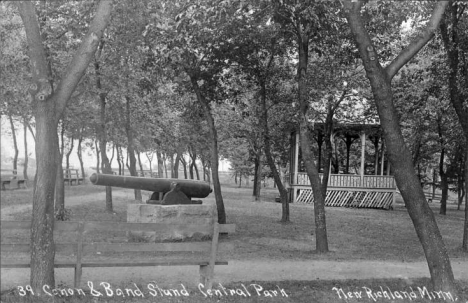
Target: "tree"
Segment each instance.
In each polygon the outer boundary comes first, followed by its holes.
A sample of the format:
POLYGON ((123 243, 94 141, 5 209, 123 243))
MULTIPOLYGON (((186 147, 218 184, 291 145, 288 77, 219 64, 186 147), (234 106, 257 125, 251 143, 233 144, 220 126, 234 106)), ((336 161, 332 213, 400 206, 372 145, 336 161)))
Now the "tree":
MULTIPOLYGON (((281 36, 281 29, 275 24, 270 22, 272 11, 260 5, 256 7, 250 6, 246 9, 237 10, 238 16, 231 25, 232 29, 228 31, 232 36, 230 56, 234 66, 239 65, 237 81, 242 83, 236 85, 242 90, 237 94, 244 94, 252 99, 251 104, 247 109, 256 114, 248 118, 253 120, 249 132, 253 138, 257 137, 261 140, 253 140, 255 158, 254 187, 254 196, 258 199, 260 193, 263 165, 261 160, 263 152, 268 166, 279 191, 282 208, 281 222, 289 222, 289 201, 288 192, 282 181, 274 156, 273 146, 272 121, 278 121, 271 116, 274 106, 281 102, 277 96, 281 93, 277 87, 281 87, 282 80, 287 82, 286 77, 291 75, 285 72, 284 65, 280 66, 284 61, 286 46, 281 36), (247 94, 243 90, 254 90, 256 94, 247 94), (251 15, 255 15, 254 20, 251 15)), ((244 119, 238 123, 245 123, 247 119, 244 119)), ((242 98, 237 98, 238 102, 242 102, 242 98)))
MULTIPOLYGON (((467 89, 468 79, 468 57, 467 50, 468 40, 467 29, 468 23, 466 19, 467 11, 467 4, 460 1, 454 1, 448 8, 445 17, 440 24, 441 35, 446 54, 446 58, 449 69, 448 85, 451 104, 455 110, 462 128, 467 146, 465 149, 465 158, 468 159, 468 103, 467 99, 468 93, 467 89)), ((468 195, 466 195, 464 232, 462 246, 463 250, 468 252, 468 195)), ((465 161, 465 192, 468 193, 468 161, 465 161)))
POLYGON ((31 234, 31 285, 34 291, 41 293, 44 285, 55 286, 54 272, 54 264, 55 248, 53 238, 54 220, 53 205, 57 166, 56 162, 58 145, 57 130, 58 122, 64 111, 68 102, 84 73, 96 49, 103 32, 110 18, 112 2, 103 0, 99 2, 94 19, 90 26, 87 34, 82 40, 81 44, 57 86, 53 88, 50 81, 52 79, 47 57, 44 47, 35 7, 35 3, 28 1, 21 1, 17 2, 18 9, 25 28, 31 65, 32 79, 29 90, 32 99, 36 107, 35 113, 36 127, 36 148, 37 170, 36 180, 33 195, 33 210, 31 234))
POLYGON ((425 196, 413 167, 411 154, 404 141, 397 114, 394 105, 391 80, 403 66, 417 54, 421 48, 425 46, 433 36, 442 18, 448 3, 447 1, 437 2, 428 22, 420 34, 389 63, 385 68, 381 66, 377 50, 365 26, 361 14, 363 1, 345 1, 346 18, 354 38, 371 86, 387 146, 388 156, 393 169, 397 185, 402 195, 419 239, 425 252, 434 289, 450 292, 455 295, 457 292, 454 282, 454 278, 447 251, 433 214, 426 201, 425 196))
POLYGON ((210 141, 212 178, 218 214, 218 221, 222 224, 226 222, 226 217, 218 171, 219 161, 218 133, 216 127, 212 109, 213 105, 224 99, 223 70, 226 63, 223 59, 224 50, 227 50, 222 33, 224 24, 228 23, 229 14, 228 10, 233 8, 223 2, 207 0, 194 2, 188 1, 176 1, 169 4, 165 1, 165 6, 168 18, 157 20, 157 49, 154 49, 160 59, 171 65, 181 79, 180 84, 193 92, 209 127, 211 142, 210 141))
POLYGON ((285 30, 293 33, 292 38, 295 45, 298 58, 297 69, 297 98, 299 105, 299 121, 300 145, 307 174, 311 184, 314 198, 314 208, 316 243, 316 251, 320 253, 325 253, 329 251, 326 223, 325 208, 325 195, 322 189, 322 184, 319 175, 319 171, 314 161, 314 156, 311 146, 309 125, 310 120, 314 120, 316 113, 310 110, 310 100, 308 94, 308 66, 310 53, 312 48, 319 53, 321 52, 320 40, 326 39, 325 30, 328 36, 333 36, 334 30, 333 24, 335 16, 331 13, 334 9, 335 3, 331 8, 329 3, 314 2, 312 5, 306 1, 276 1, 276 6, 275 21, 285 26, 285 30))

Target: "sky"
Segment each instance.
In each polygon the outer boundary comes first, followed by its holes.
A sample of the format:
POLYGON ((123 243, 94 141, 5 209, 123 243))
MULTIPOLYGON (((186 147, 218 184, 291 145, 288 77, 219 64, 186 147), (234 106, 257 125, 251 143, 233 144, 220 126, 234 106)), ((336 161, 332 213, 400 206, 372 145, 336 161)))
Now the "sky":
MULTIPOLYGON (((9 120, 5 116, 1 116, 0 122, 1 132, 0 144, 1 150, 0 155, 1 159, 2 169, 6 169, 12 166, 12 159, 14 155, 14 147, 9 120)), ((24 158, 24 138, 23 125, 17 122, 15 126, 16 129, 17 141, 19 152, 19 158, 24 158)), ((95 152, 89 148, 85 148, 83 151, 83 160, 85 168, 96 167, 96 159, 95 152)), ((34 140, 30 132, 27 130, 27 137, 28 153, 30 158, 35 158, 34 144, 34 140)), ((70 158, 70 166, 76 168, 80 168, 80 165, 76 150, 77 141, 75 141, 75 146, 70 158)), ((228 171, 230 166, 228 161, 220 161, 220 171, 228 171)), ((146 157, 142 154, 141 159, 144 165, 146 165, 146 169, 149 169, 149 162, 146 157)), ((114 158, 113 165, 114 169, 118 167, 116 160, 114 158)), ((65 158, 64 160, 64 166, 65 164, 65 158)), ((153 165, 155 162, 153 159, 153 165)))

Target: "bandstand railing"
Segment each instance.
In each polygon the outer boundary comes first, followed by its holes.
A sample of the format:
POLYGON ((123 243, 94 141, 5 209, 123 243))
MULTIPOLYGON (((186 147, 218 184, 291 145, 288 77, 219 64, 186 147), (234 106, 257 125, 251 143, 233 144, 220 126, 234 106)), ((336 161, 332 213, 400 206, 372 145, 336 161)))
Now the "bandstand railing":
MULTIPOLYGON (((330 174, 328 184, 329 187, 351 188, 356 187, 361 188, 394 189, 395 185, 394 176, 370 175, 365 175, 361 177, 360 175, 348 174, 330 174)), ((307 174, 304 172, 299 172, 293 181, 291 186, 299 185, 297 186, 306 186, 310 185, 310 183, 307 174)), ((321 180, 323 178, 323 174, 321 172, 320 176, 321 180)))

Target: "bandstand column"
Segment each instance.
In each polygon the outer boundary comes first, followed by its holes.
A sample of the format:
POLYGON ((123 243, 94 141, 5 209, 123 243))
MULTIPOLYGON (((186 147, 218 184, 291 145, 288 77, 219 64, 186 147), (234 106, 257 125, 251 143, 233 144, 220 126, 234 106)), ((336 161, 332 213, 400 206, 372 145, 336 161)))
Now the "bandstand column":
POLYGON ((365 131, 362 131, 361 134, 361 163, 360 172, 361 182, 361 186, 363 185, 365 160, 365 146, 366 136, 365 131))
POLYGON ((385 155, 385 145, 383 140, 382 142, 382 148, 381 165, 381 174, 383 177, 384 173, 384 169, 385 155))

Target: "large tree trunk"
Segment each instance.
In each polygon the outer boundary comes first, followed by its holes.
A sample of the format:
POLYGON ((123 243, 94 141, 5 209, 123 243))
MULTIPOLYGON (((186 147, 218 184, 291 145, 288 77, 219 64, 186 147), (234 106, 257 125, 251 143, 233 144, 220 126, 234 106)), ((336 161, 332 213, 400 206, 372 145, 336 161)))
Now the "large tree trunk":
POLYGON ((16 176, 18 172, 17 170, 18 162, 18 157, 19 153, 17 141, 15 128, 12 116, 10 113, 8 116, 9 118, 12 135, 14 146, 14 152, 15 150, 13 161, 13 174, 16 176))
POLYGON ((411 153, 404 141, 399 123, 398 115, 393 102, 393 96, 391 86, 391 80, 401 67, 405 64, 431 39, 448 2, 439 2, 436 6, 432 17, 423 33, 405 49, 384 69, 380 64, 374 47, 361 19, 361 2, 345 1, 348 23, 355 38, 364 67, 372 89, 387 146, 387 152, 395 177, 397 185, 403 197, 407 209, 425 253, 434 289, 451 292, 455 296, 457 292, 454 282, 454 277, 447 251, 433 214, 426 201, 425 196, 418 178, 414 170, 411 153))
POLYGON ((218 137, 214 119, 211 112, 211 108, 208 100, 205 99, 199 88, 197 80, 193 75, 189 75, 191 80, 192 86, 196 94, 198 102, 202 105, 208 124, 210 132, 211 138, 211 160, 212 170, 213 184, 218 215, 218 223, 222 224, 226 224, 226 216, 224 204, 221 189, 218 170, 219 170, 219 162, 218 141, 218 137))
MULTIPOLYGON (((463 60, 463 67, 465 71, 464 80, 464 87, 467 87, 468 83, 468 63, 462 51, 461 53, 460 38, 459 36, 463 29, 457 25, 461 18, 461 13, 465 8, 463 6, 455 2, 448 6, 446 17, 440 24, 441 36, 447 55, 447 60, 449 68, 449 72, 448 83, 450 99, 452 105, 455 110, 465 136, 465 141, 468 142, 468 108, 466 105, 467 101, 462 96, 461 90, 459 86, 461 75, 459 67, 460 61, 460 55, 463 60), (448 23, 451 23, 452 31, 450 34, 448 30, 448 23)), ((468 159, 465 159, 465 198, 467 201, 465 207, 465 216, 464 231, 462 245, 464 251, 468 251, 468 168, 468 159)), ((468 155, 468 147, 466 152, 468 155)))
POLYGON ((298 97, 300 105, 300 144, 303 158, 307 174, 310 181, 313 193, 314 201, 315 232, 316 240, 316 251, 319 253, 325 253, 329 251, 326 223, 325 208, 325 196, 323 192, 319 175, 319 172, 314 162, 314 156, 311 147, 308 117, 308 103, 306 82, 307 74, 309 38, 304 34, 298 33, 299 62, 298 71, 298 97))
MULTIPOLYGON (((130 163, 129 167, 130 175, 133 176, 137 176, 136 163, 135 151, 134 144, 134 138, 133 131, 131 127, 131 117, 130 98, 126 95, 126 125, 125 130, 126 128, 127 142, 127 150, 129 158, 130 163)), ((135 189, 134 192, 135 200, 142 201, 141 189, 135 189)))
POLYGON ((274 162, 273 157, 271 151, 271 142, 269 129, 268 122, 268 111, 266 101, 266 85, 264 81, 261 81, 261 107, 262 111, 261 120, 263 128, 264 140, 264 147, 266 159, 274 178, 275 184, 277 184, 280 195, 280 200, 282 204, 282 213, 281 222, 289 222, 289 205, 288 192, 281 180, 280 175, 276 166, 274 162))
POLYGON ((54 220, 54 193, 57 169, 57 129, 58 121, 76 87, 84 74, 93 54, 97 48, 97 44, 109 20, 113 1, 100 1, 95 16, 89 27, 88 34, 83 37, 80 45, 57 87, 53 89, 50 81, 52 77, 44 47, 35 9, 35 3, 31 1, 18 1, 17 4, 24 26, 28 45, 32 79, 29 89, 32 100, 35 106, 36 134, 37 138, 36 145, 36 153, 37 171, 33 196, 33 203, 31 235, 31 287, 37 294, 41 293, 44 285, 55 288, 54 269, 55 246, 53 238, 54 220))
POLYGON ((48 80, 51 75, 48 68, 47 59, 42 42, 38 21, 33 2, 17 2, 19 11, 24 25, 29 48, 33 77, 33 81, 30 87, 31 98, 36 104, 35 112, 36 130, 36 175, 33 192, 33 204, 31 234, 31 267, 30 284, 35 293, 42 293, 42 287, 46 285, 55 286, 54 271, 55 246, 53 238, 55 185, 57 170, 57 152, 58 148, 57 123, 55 112, 55 100, 51 94, 52 88, 48 80))
POLYGON ((23 176, 25 180, 29 180, 28 173, 28 163, 29 161, 27 135, 27 122, 25 117, 24 120, 23 124, 24 138, 24 159, 23 176))

